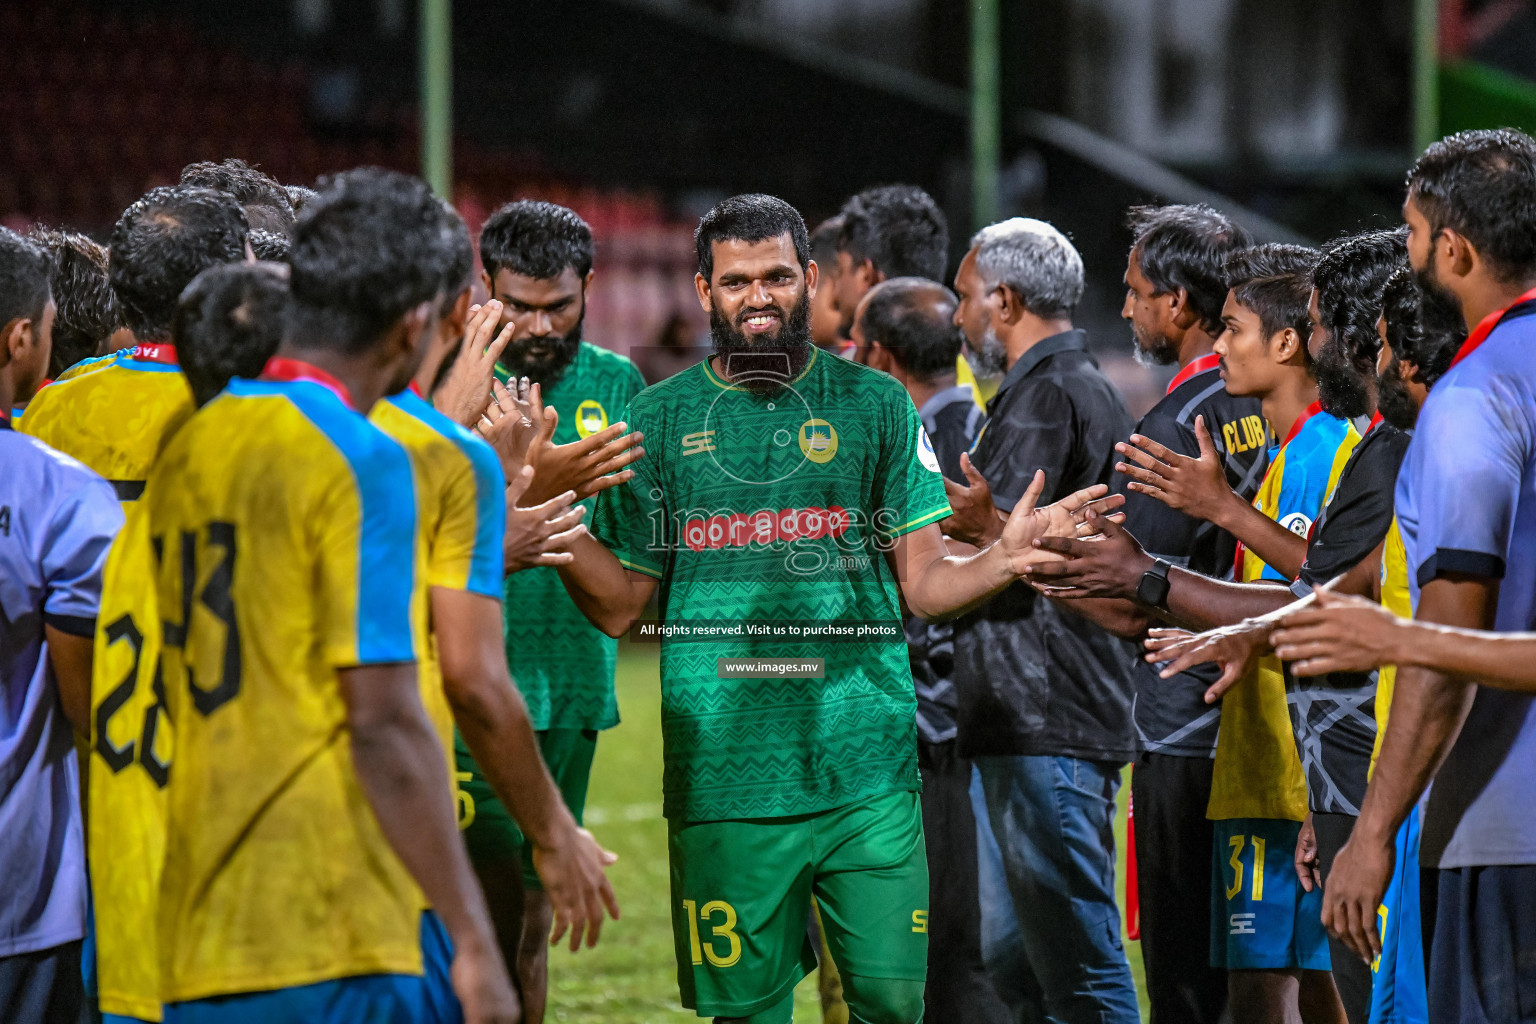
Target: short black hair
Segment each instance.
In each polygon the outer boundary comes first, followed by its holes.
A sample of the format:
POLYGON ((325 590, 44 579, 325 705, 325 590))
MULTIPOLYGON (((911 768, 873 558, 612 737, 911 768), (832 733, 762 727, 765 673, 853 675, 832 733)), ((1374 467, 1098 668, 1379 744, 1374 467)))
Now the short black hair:
POLYGON ((1461 131, 1429 145, 1407 174, 1408 196, 1425 216, 1434 235, 1448 227, 1467 239, 1498 276, 1509 282, 1536 272, 1536 140, 1516 129, 1501 129, 1461 131))
POLYGON ((291 248, 291 241, 286 233, 279 233, 263 230, 254 230, 250 233, 249 240, 252 251, 258 260, 274 262, 286 262, 291 248))
POLYGON ((1406 230, 1400 229, 1369 231, 1339 239, 1326 245, 1312 272, 1313 285, 1316 289, 1321 322, 1341 341, 1344 352, 1360 372, 1370 374, 1381 346, 1376 327, 1382 311, 1382 298, 1388 279, 1407 262, 1406 230))
POLYGON ((203 271, 186 288, 179 299, 172 332, 179 366, 189 382, 196 404, 201 407, 222 391, 232 377, 256 377, 275 353, 283 335, 288 294, 289 268, 284 264, 269 262, 223 264, 203 271))
POLYGON ((0 327, 18 319, 29 319, 36 323, 41 320, 50 298, 50 261, 44 249, 9 229, 0 226, 0 327))
POLYGON ((352 353, 366 352, 395 322, 417 305, 443 297, 464 229, 461 219, 417 177, 367 166, 322 179, 320 193, 297 219, 292 234, 289 329, 298 343, 352 353))
POLYGON ((502 268, 533 279, 557 278, 569 266, 582 280, 593 269, 594 243, 590 227, 574 210, 552 203, 535 200, 519 200, 502 206, 485 221, 480 234, 480 255, 487 275, 493 279, 502 268))
POLYGON ((239 158, 229 158, 220 162, 202 161, 188 164, 182 172, 179 184, 209 188, 229 195, 244 207, 252 228, 282 233, 291 228, 295 215, 291 198, 282 185, 269 175, 239 158))
POLYGON ((910 185, 886 185, 865 190, 850 198, 841 210, 843 221, 837 244, 838 251, 847 251, 856 266, 867 258, 885 278, 913 276, 943 281, 947 264, 949 238, 946 218, 934 200, 923 189, 910 185))
POLYGON ((50 261, 50 287, 56 306, 48 376, 55 377, 81 360, 103 354, 109 339, 121 324, 120 311, 108 277, 108 254, 106 248, 87 236, 76 232, 36 226, 27 237, 46 252, 50 261))
POLYGON ((1465 328, 1455 310, 1423 303, 1417 277, 1409 266, 1403 266, 1393 273, 1384 289, 1382 303, 1387 336, 1394 358, 1411 362, 1416 366, 1418 379, 1427 387, 1431 387, 1445 374, 1466 336, 1465 328))
POLYGON ((750 193, 729 197, 716 204, 701 220, 695 231, 695 241, 699 272, 707 282, 712 279, 713 263, 713 244, 718 241, 758 242, 790 234, 800 268, 806 271, 810 258, 810 244, 804 220, 797 210, 782 199, 761 193, 750 193))
POLYGON ((836 262, 837 242, 842 229, 843 217, 839 214, 822 221, 809 235, 811 259, 825 267, 836 262))
POLYGON ((961 351, 962 335, 952 320, 958 301, 951 289, 930 279, 902 276, 879 283, 867 293, 860 323, 865 339, 872 343, 879 342, 911 376, 925 382, 954 371, 961 351), (937 299, 931 305, 926 299, 937 299))
POLYGON ((1228 257, 1225 267, 1226 282, 1236 301, 1259 316, 1266 339, 1288 328, 1293 329, 1304 342, 1310 335, 1311 270, 1319 255, 1317 250, 1304 246, 1285 243, 1267 243, 1236 252, 1228 257))
POLYGON ((230 195, 205 188, 180 185, 155 188, 128 208, 116 223, 109 245, 108 275, 125 324, 140 341, 167 339, 177 299, 190 280, 209 266, 245 259, 249 230, 246 213, 230 195))
POLYGON ((1212 336, 1221 331, 1221 312, 1228 290, 1224 270, 1227 257, 1254 244, 1248 232, 1218 211, 1201 203, 1184 205, 1134 206, 1128 210, 1127 225, 1133 233, 1131 256, 1139 270, 1158 293, 1187 292, 1189 306, 1199 318, 1202 329, 1212 336))

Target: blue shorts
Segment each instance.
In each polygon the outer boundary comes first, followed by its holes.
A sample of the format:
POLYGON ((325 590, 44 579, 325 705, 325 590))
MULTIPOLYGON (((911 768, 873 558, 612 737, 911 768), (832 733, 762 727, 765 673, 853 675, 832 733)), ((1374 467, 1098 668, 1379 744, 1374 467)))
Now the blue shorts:
POLYGON ((446 931, 437 916, 429 911, 423 914, 421 932, 424 963, 424 976, 385 974, 362 975, 272 991, 238 994, 165 1005, 163 1024, 350 1024, 363 1021, 379 1024, 462 1024, 462 1013, 450 984, 452 950, 446 931))
POLYGON ((1428 1024, 1425 962, 1420 901, 1420 871, 1418 854, 1420 833, 1419 810, 1414 807, 1398 832, 1395 842, 1395 871, 1378 912, 1378 925, 1383 951, 1373 964, 1372 995, 1369 1024, 1428 1024))
POLYGON ((1211 967, 1221 969, 1299 969, 1330 971, 1331 965, 1326 933, 1321 923, 1322 889, 1304 892, 1294 869, 1294 855, 1301 824, 1295 821, 1266 819, 1228 819, 1214 822, 1211 922, 1211 967))

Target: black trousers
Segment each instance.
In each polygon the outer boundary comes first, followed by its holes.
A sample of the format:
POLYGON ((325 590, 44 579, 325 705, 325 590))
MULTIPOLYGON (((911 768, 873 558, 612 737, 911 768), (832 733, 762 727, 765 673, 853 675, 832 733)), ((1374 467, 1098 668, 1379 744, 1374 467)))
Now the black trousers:
POLYGON ((1142 952, 1153 1024, 1215 1024, 1222 1017, 1227 1001, 1227 971, 1210 967, 1213 826, 1206 817, 1214 760, 1147 753, 1133 770, 1132 784, 1142 952))
POLYGON ((918 742, 919 764, 923 787, 921 802, 930 879, 929 949, 924 1024, 1008 1024, 1008 1013, 985 972, 981 955, 976 833, 976 824, 969 796, 972 763, 956 754, 954 741, 937 744, 918 742))
MULTIPOLYGON (((1350 1024, 1368 1024, 1373 978, 1370 967, 1344 944, 1330 935, 1329 943, 1333 977, 1350 1024)), ((1354 815, 1314 812, 1312 816, 1320 867, 1325 886, 1335 858, 1348 839, 1356 820, 1354 815)))

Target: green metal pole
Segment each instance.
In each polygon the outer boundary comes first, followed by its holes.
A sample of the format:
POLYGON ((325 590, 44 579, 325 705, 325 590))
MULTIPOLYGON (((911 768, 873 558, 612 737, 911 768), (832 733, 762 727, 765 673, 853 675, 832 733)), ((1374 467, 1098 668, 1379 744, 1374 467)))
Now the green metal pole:
POLYGON ((998 185, 1000 148, 999 0, 971 0, 971 146, 972 168, 972 217, 975 227, 980 228, 997 220, 999 215, 998 185))
POLYGON ((1414 139, 1416 150, 1420 152, 1440 137, 1438 23, 1438 0, 1413 0, 1413 67, 1414 71, 1413 94, 1414 139))
POLYGON ((419 52, 422 175, 438 195, 451 199, 452 143, 451 0, 420 0, 419 52))

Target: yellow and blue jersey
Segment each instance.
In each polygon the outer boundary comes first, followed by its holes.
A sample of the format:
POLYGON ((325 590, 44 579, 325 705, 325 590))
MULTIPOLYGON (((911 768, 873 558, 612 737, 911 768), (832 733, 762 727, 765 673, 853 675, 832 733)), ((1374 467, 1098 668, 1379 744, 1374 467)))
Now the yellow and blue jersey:
POLYGON ((173 436, 152 471, 144 494, 161 617, 164 700, 175 734, 175 764, 167 790, 166 848, 157 915, 162 1002, 292 987, 363 974, 421 974, 420 892, 386 841, 354 770, 338 669, 416 661, 417 559, 416 486, 406 449, 367 422, 319 372, 309 379, 235 381, 173 436))
POLYGON ((503 585, 503 538, 505 527, 505 479, 497 456, 486 442, 434 410, 429 403, 409 391, 378 402, 369 413, 369 421, 408 451, 415 475, 418 528, 418 561, 424 583, 417 598, 420 609, 414 617, 423 701, 444 745, 452 774, 453 750, 453 723, 430 633, 430 606, 426 588, 439 587, 470 592, 501 602, 503 585))
MULTIPOLYGON (((1384 542, 1380 575, 1380 602, 1392 613, 1403 618, 1412 618, 1413 612, 1406 553, 1398 522, 1395 515, 1384 542)), ((1385 733, 1395 686, 1396 665, 1384 665, 1379 668, 1374 711, 1377 728, 1370 763, 1370 770, 1373 774, 1385 733)))
MULTIPOLYGON (((1208 818, 1218 820, 1243 818, 1303 821, 1308 807, 1307 789, 1294 738, 1283 673, 1279 661, 1269 655, 1223 697, 1208 818)), ((1270 519, 1304 537, 1331 494, 1360 435, 1348 421, 1326 414, 1315 403, 1274 453, 1253 505, 1270 519)), ((1290 578, 1268 565, 1250 550, 1238 549, 1239 578, 1245 583, 1265 579, 1290 583, 1290 578)))
POLYGON ((88 802, 89 866, 93 897, 99 1004, 102 1012, 147 1021, 161 1020, 156 912, 165 842, 166 789, 171 763, 171 730, 159 668, 161 625, 146 505, 128 505, 126 522, 107 558, 94 646, 88 802))
POLYGON ((189 385, 178 367, 173 346, 145 343, 76 364, 38 392, 26 408, 18 429, 79 460, 110 482, 123 502, 138 499, 149 471, 168 437, 190 417, 195 408, 189 385))

